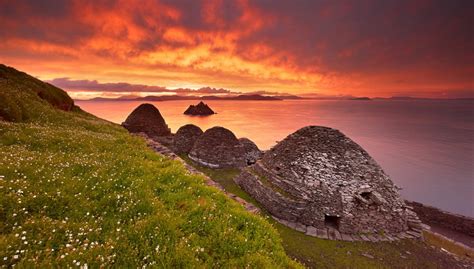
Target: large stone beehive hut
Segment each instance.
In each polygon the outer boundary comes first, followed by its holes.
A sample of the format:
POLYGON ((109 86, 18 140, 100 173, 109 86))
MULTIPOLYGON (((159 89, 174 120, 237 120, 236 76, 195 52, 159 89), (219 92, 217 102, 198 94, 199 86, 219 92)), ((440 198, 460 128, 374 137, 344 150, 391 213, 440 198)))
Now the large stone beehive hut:
POLYGON ((171 131, 168 127, 160 112, 155 106, 151 104, 146 103, 140 105, 127 117, 126 121, 122 123, 122 126, 126 128, 129 132, 136 133, 141 132, 145 133, 149 136, 167 136, 171 135, 171 131))
POLYGON ((262 154, 262 152, 257 146, 254 142, 247 138, 240 138, 239 141, 242 145, 244 148, 244 156, 247 164, 254 164, 257 160, 261 158, 262 154))
POLYGON ((243 167, 246 164, 244 156, 244 149, 242 145, 231 131, 222 127, 214 127, 207 130, 197 139, 188 155, 191 159, 202 165, 214 168, 243 167))
POLYGON ((198 138, 200 136, 204 133, 203 132, 198 126, 192 124, 188 124, 179 128, 174 137, 174 148, 175 152, 179 154, 182 153, 188 154, 191 150, 195 142, 198 138))
POLYGON ((264 206, 272 215, 289 223, 294 223, 301 227, 316 229, 331 227, 342 233, 346 234, 387 232, 392 234, 399 233, 408 229, 407 220, 412 212, 406 209, 406 205, 399 195, 397 188, 374 160, 358 145, 339 131, 330 128, 315 126, 305 127, 290 135, 270 150, 264 154, 263 158, 254 165, 245 168, 235 181, 264 206))

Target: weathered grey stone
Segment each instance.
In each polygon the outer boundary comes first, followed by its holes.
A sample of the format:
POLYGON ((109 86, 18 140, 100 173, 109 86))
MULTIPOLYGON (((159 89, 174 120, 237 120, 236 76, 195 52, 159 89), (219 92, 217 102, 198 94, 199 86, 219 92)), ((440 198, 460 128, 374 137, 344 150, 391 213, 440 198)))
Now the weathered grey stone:
POLYGON ((366 253, 362 253, 361 255, 370 259, 374 259, 375 258, 371 255, 366 253))
POLYGON ((430 225, 435 225, 450 229, 472 236, 474 236, 474 218, 457 214, 452 213, 430 206, 415 202, 405 201, 410 205, 409 209, 416 213, 423 222, 424 223, 429 225, 424 225, 420 228, 427 230, 427 226, 430 225))
POLYGON ((359 235, 355 234, 353 234, 351 235, 354 241, 362 241, 362 239, 359 235))
POLYGON ((342 240, 346 241, 350 241, 350 242, 354 241, 351 235, 346 234, 342 233, 341 234, 342 240))
POLYGON ((306 233, 307 229, 307 226, 303 225, 299 223, 296 223, 296 227, 294 229, 301 232, 306 233))
POLYGON ((188 155, 192 160, 204 166, 212 168, 218 168, 241 167, 245 166, 246 164, 244 157, 244 149, 242 145, 231 131, 222 127, 214 127, 207 130, 197 139, 188 155))
POLYGON ((363 242, 364 241, 371 241, 366 235, 360 234, 362 235, 359 235, 363 242))
POLYGON ((129 132, 134 133, 140 133, 142 132, 151 137, 160 136, 167 136, 171 135, 171 131, 166 124, 164 119, 159 111, 155 106, 151 104, 146 103, 140 105, 132 111, 132 112, 122 124, 129 132))
MULTIPOLYGON (((412 224, 416 223, 416 214, 412 215, 401 198, 397 188, 376 162, 362 148, 340 132, 330 128, 314 126, 310 126, 301 129, 286 138, 264 154, 263 158, 250 167, 244 168, 235 181, 269 211, 273 215, 286 220, 321 229, 328 227, 333 227, 341 233, 349 234, 364 233, 373 234, 383 231, 395 234, 408 229, 407 220, 413 218, 412 224)), ((331 234, 336 238, 336 233, 331 234)))
POLYGON ((378 242, 379 240, 377 237, 371 234, 366 235, 366 237, 372 242, 378 242))
POLYGON ((335 232, 337 230, 332 229, 329 229, 327 230, 328 234, 328 238, 332 240, 337 240, 337 238, 335 232))
POLYGON ((262 153, 254 142, 247 138, 240 138, 239 141, 242 145, 244 148, 245 155, 244 155, 246 162, 248 165, 253 164, 259 159, 261 158, 262 154, 262 153))
POLYGON ((308 226, 307 229, 306 234, 311 236, 316 237, 318 236, 317 229, 317 228, 310 226, 308 226))
POLYGON ((342 240, 342 238, 341 233, 337 230, 334 229, 334 232, 336 240, 342 240))
POLYGON ((195 141, 203 134, 203 132, 199 127, 192 124, 188 124, 179 128, 174 137, 174 144, 173 144, 175 152, 178 154, 184 153, 187 154, 189 153, 194 145, 195 141))
POLYGON ((328 233, 327 229, 323 228, 325 229, 317 229, 317 234, 319 238, 328 239, 329 237, 328 238, 328 233))

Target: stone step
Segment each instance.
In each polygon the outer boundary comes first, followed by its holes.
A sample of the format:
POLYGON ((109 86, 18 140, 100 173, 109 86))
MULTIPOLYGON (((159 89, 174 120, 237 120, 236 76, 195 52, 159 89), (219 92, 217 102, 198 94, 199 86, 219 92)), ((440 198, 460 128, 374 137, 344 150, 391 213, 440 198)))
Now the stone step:
POLYGON ((353 237, 351 235, 347 234, 341 233, 342 240, 346 241, 350 241, 350 242, 354 241, 353 237))
POLYGON ((406 234, 403 232, 396 235, 399 239, 407 239, 406 234))
POLYGON ((380 241, 376 236, 372 235, 368 234, 370 235, 367 235, 367 238, 372 242, 379 242, 380 241))
POLYGON ((350 236, 352 237, 354 241, 362 241, 362 238, 358 235, 354 234, 350 236))
POLYGON ((361 234, 360 237, 362 240, 363 241, 372 241, 365 235, 361 234))
POLYGON ((329 239, 329 237, 327 229, 317 229, 317 234, 319 238, 328 239, 329 239))
POLYGON ((407 234, 412 236, 418 238, 422 236, 422 234, 414 231, 409 230, 411 231, 408 231, 406 232, 407 234))
POLYGON ((308 226, 307 229, 306 234, 310 236, 317 237, 317 228, 316 228, 312 226, 308 226))
POLYGON ((389 242, 390 240, 392 242, 396 240, 391 236, 392 235, 387 234, 385 235, 389 242))

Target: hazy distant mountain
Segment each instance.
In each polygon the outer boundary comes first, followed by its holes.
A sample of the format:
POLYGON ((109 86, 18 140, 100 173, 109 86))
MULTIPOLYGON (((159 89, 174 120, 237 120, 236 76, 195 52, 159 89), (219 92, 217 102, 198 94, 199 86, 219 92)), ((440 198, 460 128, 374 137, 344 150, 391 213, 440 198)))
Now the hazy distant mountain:
POLYGON ((251 101, 258 100, 264 101, 299 100, 361 100, 365 101, 372 100, 391 100, 395 101, 410 100, 474 100, 474 98, 466 98, 444 99, 423 98, 406 96, 380 97, 372 97, 374 98, 367 97, 345 96, 304 96, 304 97, 293 95, 277 95, 269 96, 257 94, 246 94, 241 95, 233 95, 217 96, 213 95, 201 96, 173 95, 147 96, 143 97, 129 96, 122 96, 118 98, 110 98, 98 97, 87 100, 79 100, 82 101, 165 101, 188 100, 219 100, 223 101, 230 100, 251 101))
POLYGON ((348 99, 351 100, 359 100, 363 101, 372 100, 371 98, 367 97, 356 97, 348 99))
POLYGON ((434 100, 431 98, 422 98, 418 97, 402 96, 394 96, 390 97, 381 97, 371 98, 374 100, 391 100, 395 101, 412 100, 434 100))
POLYGON ((252 95, 225 96, 194 96, 172 95, 151 96, 139 97, 128 97, 124 96, 119 98, 108 98, 98 97, 90 99, 84 101, 163 101, 186 100, 238 100, 247 101, 254 100, 273 101, 277 101, 283 99, 275 96, 266 96, 255 94, 252 95))
POLYGON ((228 97, 224 99, 235 100, 262 100, 269 101, 282 100, 282 99, 272 96, 264 96, 256 94, 252 95, 239 95, 235 97, 228 97))
POLYGON ((271 96, 273 97, 284 100, 295 100, 308 99, 306 98, 294 95, 273 95, 275 96, 271 96))

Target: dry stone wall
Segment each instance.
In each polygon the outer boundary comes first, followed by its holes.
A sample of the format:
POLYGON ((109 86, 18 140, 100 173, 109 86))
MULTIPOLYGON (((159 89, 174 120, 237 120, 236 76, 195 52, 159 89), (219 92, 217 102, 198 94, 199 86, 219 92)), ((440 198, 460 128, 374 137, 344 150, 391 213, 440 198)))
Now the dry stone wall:
POLYGON ((406 201, 407 204, 413 207, 413 211, 416 212, 420 219, 425 223, 429 225, 432 224, 436 224, 444 227, 450 229, 472 236, 474 236, 474 219, 469 217, 444 211, 440 209, 430 206, 425 205, 417 202, 406 201))

